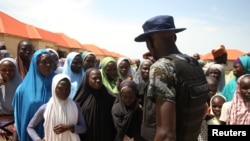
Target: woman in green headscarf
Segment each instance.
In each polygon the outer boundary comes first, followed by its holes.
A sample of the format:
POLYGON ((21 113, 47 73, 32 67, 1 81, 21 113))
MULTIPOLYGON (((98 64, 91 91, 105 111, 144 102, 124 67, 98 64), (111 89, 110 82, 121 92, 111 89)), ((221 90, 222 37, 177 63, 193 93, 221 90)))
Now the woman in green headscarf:
POLYGON ((105 57, 101 62, 101 68, 102 82, 105 87, 111 92, 114 94, 118 94, 119 93, 117 88, 122 80, 119 76, 118 74, 117 63, 116 59, 115 59, 112 57, 105 57))

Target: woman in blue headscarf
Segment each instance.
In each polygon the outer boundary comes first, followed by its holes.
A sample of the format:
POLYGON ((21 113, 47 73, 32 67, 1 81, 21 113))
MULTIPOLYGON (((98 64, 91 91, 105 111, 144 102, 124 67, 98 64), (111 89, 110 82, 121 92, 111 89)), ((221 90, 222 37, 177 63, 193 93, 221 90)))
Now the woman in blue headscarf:
POLYGON ((81 56, 81 54, 77 52, 70 52, 67 56, 64 64, 62 73, 68 75, 70 77, 71 81, 71 92, 69 96, 70 99, 73 99, 76 93, 76 92, 80 85, 83 79, 84 73, 83 66, 83 62, 81 56))
MULTIPOLYGON (((14 108, 14 114, 15 124, 17 131, 18 136, 20 141, 31 141, 31 139, 28 134, 26 129, 29 122, 39 107, 45 103, 47 103, 51 96, 52 96, 51 89, 52 79, 54 76, 54 72, 52 66, 52 57, 49 52, 43 49, 40 49, 35 52, 32 58, 28 72, 22 82, 18 87, 15 93, 14 99, 12 104, 14 108)), ((43 136, 44 132, 43 125, 42 123, 37 126, 36 131, 39 135, 43 136)))
POLYGON ((96 55, 92 52, 88 51, 84 51, 81 55, 83 61, 83 65, 84 73, 85 73, 87 69, 91 68, 96 67, 96 55))
POLYGON ((234 93, 236 89, 237 81, 237 79, 241 76, 245 74, 250 74, 250 56, 246 55, 242 55, 244 56, 241 56, 235 60, 233 68, 233 73, 235 77, 225 85, 224 89, 223 87, 222 95, 226 97, 227 101, 231 101, 233 98, 234 93))

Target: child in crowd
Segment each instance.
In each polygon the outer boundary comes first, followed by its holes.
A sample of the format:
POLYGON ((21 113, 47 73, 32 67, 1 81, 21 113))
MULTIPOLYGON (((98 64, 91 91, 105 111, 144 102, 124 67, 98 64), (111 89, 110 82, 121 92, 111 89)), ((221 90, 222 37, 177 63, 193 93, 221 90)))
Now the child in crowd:
POLYGON ((139 141, 143 141, 143 139, 140 134, 141 129, 142 117, 142 109, 139 105, 139 94, 137 88, 137 86, 135 82, 131 80, 123 80, 118 88, 120 93, 118 95, 112 109, 112 113, 114 124, 116 128, 116 132, 117 130, 115 141, 121 141, 128 140, 128 141, 132 140, 139 141))
POLYGON ((221 123, 219 119, 220 118, 222 105, 226 102, 226 98, 224 96, 220 94, 217 94, 213 96, 210 101, 210 114, 214 116, 214 117, 208 120, 207 123, 209 125, 221 125, 221 123))
POLYGON ((224 124, 233 125, 249 125, 250 123, 250 113, 249 115, 250 107, 250 74, 245 74, 238 78, 237 83, 236 90, 233 97, 232 101, 224 103, 223 105, 220 119, 224 124))
POLYGON ((63 74, 58 74, 53 78, 52 83, 52 96, 47 104, 42 105, 35 114, 29 123, 27 128, 27 132, 34 141, 80 141, 78 133, 86 133, 86 127, 83 115, 78 104, 71 99, 68 98, 71 89, 70 88, 71 86, 70 79, 67 75, 63 74), (44 137, 39 137, 35 130, 36 126, 44 120, 44 125, 45 133, 44 137))
POLYGON ((209 96, 207 102, 207 106, 205 110, 204 119, 201 126, 201 131, 198 137, 198 141, 205 141, 207 140, 207 136, 208 132, 207 134, 208 130, 207 132, 208 121, 210 121, 209 123, 211 124, 210 122, 213 121, 214 115, 215 112, 217 114, 216 106, 215 105, 217 105, 216 102, 216 98, 214 97, 221 94, 219 93, 217 88, 218 86, 218 80, 214 77, 209 75, 205 77, 207 78, 206 79, 210 88, 210 92, 208 94, 209 96), (215 98, 215 102, 213 103, 210 101, 213 99, 215 98), (212 109, 212 104, 213 106, 214 104, 214 109, 213 107, 212 109), (213 113, 213 108, 214 110, 214 112, 213 113))

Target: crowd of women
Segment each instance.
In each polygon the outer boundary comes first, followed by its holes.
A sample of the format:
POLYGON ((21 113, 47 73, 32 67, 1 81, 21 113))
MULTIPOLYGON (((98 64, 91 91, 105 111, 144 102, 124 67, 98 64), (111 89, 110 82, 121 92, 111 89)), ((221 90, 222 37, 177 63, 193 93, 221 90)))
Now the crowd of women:
MULTIPOLYGON (((51 48, 35 50, 31 42, 27 40, 21 40, 18 45, 17 57, 14 59, 10 57, 5 57, 0 60, 0 72, 1 76, 0 83, 0 116, 6 116, 13 115, 14 119, 14 124, 13 133, 17 133, 16 140, 25 141, 53 141, 121 141, 125 140, 144 141, 149 140, 141 134, 142 124, 147 120, 142 111, 147 109, 144 102, 148 102, 146 96, 150 67, 155 61, 146 56, 134 67, 131 62, 130 58, 124 57, 116 59, 112 57, 106 57, 101 60, 100 64, 96 63, 98 58, 93 52, 86 51, 81 53, 77 52, 70 52, 66 57, 63 65, 59 65, 59 55, 55 50, 51 48)), ((223 66, 223 62, 214 61, 204 72, 207 76, 207 81, 210 86, 209 98, 207 102, 208 107, 204 113, 204 123, 199 138, 204 138, 203 130, 206 130, 206 125, 229 124, 250 124, 250 56, 244 55, 236 59, 234 63, 233 73, 234 77, 228 82, 225 81, 225 72, 223 66)))
POLYGON ((70 52, 66 57, 63 65, 59 65, 59 55, 55 50, 50 48, 35 50, 31 42, 27 40, 21 40, 18 45, 17 57, 12 59, 11 55, 0 60, 1 86, 1 105, 0 112, 2 116, 13 115, 14 119, 14 125, 13 132, 16 133, 16 139, 22 141, 41 140, 47 140, 60 141, 64 140, 71 141, 89 140, 93 141, 122 140, 125 138, 130 138, 136 140, 140 140, 144 139, 140 135, 140 127, 142 120, 142 110, 143 92, 139 93, 138 88, 144 90, 148 79, 149 68, 152 63, 150 60, 146 60, 141 63, 141 67, 137 71, 132 67, 131 60, 126 57, 119 58, 119 61, 111 57, 107 57, 103 58, 100 64, 96 63, 97 58, 94 53, 86 51, 81 53, 77 52, 70 52))

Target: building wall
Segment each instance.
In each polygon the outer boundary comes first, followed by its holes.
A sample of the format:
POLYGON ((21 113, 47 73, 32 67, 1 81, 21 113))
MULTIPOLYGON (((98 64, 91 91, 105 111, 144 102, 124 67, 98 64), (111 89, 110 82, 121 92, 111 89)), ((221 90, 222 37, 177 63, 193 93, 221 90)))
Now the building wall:
POLYGON ((15 58, 17 54, 17 46, 20 40, 24 39, 26 38, 23 38, 16 36, 5 34, 0 34, 0 41, 4 41, 6 46, 6 49, 9 51, 13 58, 15 58))
MULTIPOLYGON (((17 47, 19 42, 24 39, 29 40, 31 41, 35 48, 35 50, 37 50, 43 48, 51 48, 56 50, 62 52, 64 58, 66 57, 68 53, 73 51, 81 53, 84 51, 85 51, 85 49, 73 48, 65 47, 61 46, 57 46, 56 43, 49 41, 38 39, 30 39, 22 37, 11 35, 3 33, 0 33, 0 41, 4 41, 6 45, 7 50, 9 51, 13 58, 16 58, 17 54, 17 47)), ((96 55, 98 59, 99 58, 101 60, 107 56, 103 55, 96 55)), ((115 57, 113 57, 116 59, 119 59, 115 57)))
POLYGON ((31 41, 34 46, 35 50, 36 50, 44 48, 51 48, 63 52, 65 57, 68 53, 73 51, 82 53, 84 50, 76 48, 70 48, 61 46, 57 46, 54 42, 38 39, 29 39, 22 37, 16 36, 5 34, 0 33, 0 41, 4 41, 7 49, 9 51, 13 58, 15 58, 17 55, 17 48, 19 42, 24 39, 29 40, 31 41))

